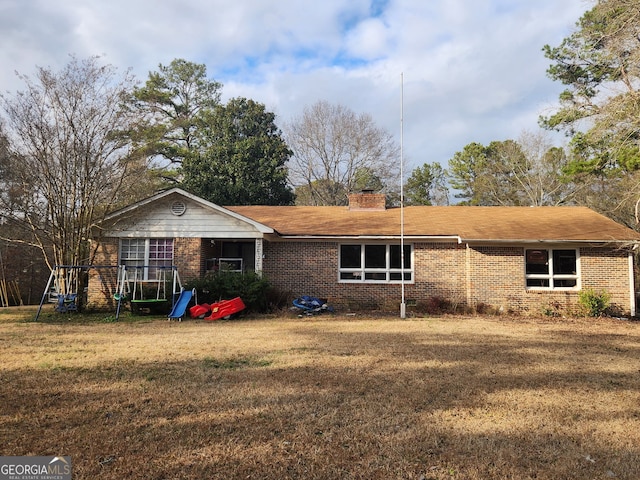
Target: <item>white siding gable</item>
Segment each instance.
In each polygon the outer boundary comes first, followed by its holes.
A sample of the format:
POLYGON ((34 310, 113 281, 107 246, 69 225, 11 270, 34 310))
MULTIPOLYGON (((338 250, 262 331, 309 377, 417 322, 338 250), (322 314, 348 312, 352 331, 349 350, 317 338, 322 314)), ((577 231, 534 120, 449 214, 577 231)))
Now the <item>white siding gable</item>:
POLYGON ((180 237, 197 238, 262 238, 263 234, 255 225, 248 221, 243 220, 231 212, 227 212, 222 208, 212 208, 207 205, 182 196, 170 195, 113 218, 110 222, 104 224, 105 229, 102 234, 107 237, 174 238, 180 237), (172 206, 176 200, 181 202, 187 207, 183 214, 178 216, 172 213, 172 206))

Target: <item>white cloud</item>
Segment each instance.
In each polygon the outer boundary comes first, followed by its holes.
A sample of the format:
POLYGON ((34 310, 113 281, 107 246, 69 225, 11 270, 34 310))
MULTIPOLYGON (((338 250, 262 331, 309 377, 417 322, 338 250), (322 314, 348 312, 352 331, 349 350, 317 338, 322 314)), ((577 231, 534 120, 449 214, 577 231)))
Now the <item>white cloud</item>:
POLYGON ((123 70, 131 67, 140 80, 145 80, 149 71, 176 58, 207 64, 209 74, 224 84, 223 97, 244 96, 264 103, 284 122, 301 113, 303 107, 322 99, 348 106, 354 111, 371 113, 377 123, 393 133, 399 132, 400 100, 400 73, 404 73, 405 153, 415 167, 428 160, 443 163, 472 140, 484 143, 519 136, 521 129, 536 129, 538 115, 556 100, 561 87, 545 77, 548 64, 541 51, 543 44, 557 45, 569 33, 581 14, 592 6, 584 0, 397 0, 325 0, 317 3, 294 0, 186 0, 182 2, 159 2, 151 0, 68 0, 59 3, 46 0, 4 0, 0 5, 0 65, 0 90, 13 92, 22 86, 12 71, 31 74, 37 65, 61 68, 73 53, 80 57, 105 54, 105 61, 123 70))
POLYGON ((370 18, 361 22, 347 35, 345 43, 347 53, 355 57, 367 60, 373 60, 388 52, 389 33, 388 28, 379 18, 370 18))

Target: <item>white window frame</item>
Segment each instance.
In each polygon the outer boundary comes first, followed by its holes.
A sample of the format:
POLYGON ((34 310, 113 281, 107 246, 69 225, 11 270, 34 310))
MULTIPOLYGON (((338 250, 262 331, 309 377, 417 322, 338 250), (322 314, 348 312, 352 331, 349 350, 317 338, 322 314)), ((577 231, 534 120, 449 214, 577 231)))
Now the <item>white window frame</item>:
POLYGON ((338 283, 345 283, 387 284, 398 284, 402 283, 402 279, 391 279, 391 274, 398 274, 410 277, 404 280, 404 283, 414 283, 415 276, 414 269, 414 247, 412 243, 405 243, 404 246, 410 248, 410 268, 391 268, 391 246, 401 247, 399 243, 351 242, 344 242, 339 244, 338 257, 338 283), (365 267, 365 251, 367 246, 385 246, 385 266, 376 268, 370 267, 365 267), (342 247, 348 245, 356 245, 360 247, 360 267, 342 268, 342 247), (367 274, 379 276, 383 274, 384 278, 367 278, 367 274), (343 278, 345 276, 350 278, 343 278))
POLYGON ((524 249, 524 285, 527 290, 560 291, 577 291, 581 289, 580 248, 568 248, 564 247, 550 248, 542 248, 528 247, 524 249), (553 252, 559 250, 570 250, 575 252, 576 269, 575 274, 554 274, 554 257, 553 252), (547 273, 527 273, 527 252, 535 250, 543 251, 547 252, 547 273), (556 280, 575 280, 575 286, 571 287, 555 286, 556 280), (549 286, 527 286, 528 280, 548 280, 549 286))
POLYGON ((157 274, 157 265, 151 263, 154 262, 169 262, 169 265, 160 265, 163 266, 172 266, 175 255, 175 242, 173 238, 121 238, 119 244, 118 256, 120 265, 125 265, 133 267, 148 267, 142 269, 143 272, 141 280, 148 281, 159 281, 159 277, 157 274), (124 242, 133 242, 131 241, 144 242, 144 258, 122 259, 123 247, 124 242), (154 242, 161 242, 171 241, 171 258, 154 259, 150 260, 151 244, 152 240, 154 242))

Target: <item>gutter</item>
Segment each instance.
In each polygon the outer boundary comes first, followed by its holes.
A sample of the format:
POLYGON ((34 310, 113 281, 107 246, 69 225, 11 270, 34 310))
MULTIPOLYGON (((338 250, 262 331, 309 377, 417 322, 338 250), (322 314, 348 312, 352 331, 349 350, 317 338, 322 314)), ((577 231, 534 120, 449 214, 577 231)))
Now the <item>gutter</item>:
POLYGON ((569 243, 592 244, 608 244, 612 243, 631 244, 639 244, 640 240, 630 240, 610 239, 606 240, 602 239, 597 240, 561 239, 499 239, 494 240, 486 239, 461 239, 459 240, 464 243, 472 243, 479 244, 483 243, 490 244, 548 244, 569 243))
MULTIPOLYGON (((431 236, 405 235, 404 238, 413 241, 433 241, 440 242, 453 241, 459 244, 518 244, 528 245, 535 244, 556 244, 563 243, 596 244, 620 243, 621 244, 640 244, 640 240, 592 239, 593 240, 577 239, 497 239, 475 238, 463 238, 457 235, 439 235, 431 236)), ((282 235, 275 231, 274 233, 278 239, 289 240, 303 240, 307 241, 318 240, 350 240, 354 239, 371 240, 400 240, 400 235, 282 235)))
MULTIPOLYGON (((277 239, 296 240, 357 240, 400 240, 400 235, 278 235, 277 239)), ((409 236, 405 235, 403 238, 414 241, 454 241, 458 243, 462 243, 460 236, 409 236)))

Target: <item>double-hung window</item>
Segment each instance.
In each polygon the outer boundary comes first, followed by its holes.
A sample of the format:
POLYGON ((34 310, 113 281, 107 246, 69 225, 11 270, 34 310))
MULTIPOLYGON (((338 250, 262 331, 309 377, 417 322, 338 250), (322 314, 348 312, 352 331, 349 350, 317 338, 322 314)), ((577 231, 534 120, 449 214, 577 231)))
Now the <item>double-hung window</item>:
POLYGON ((120 264, 133 268, 138 268, 143 280, 155 280, 160 278, 159 272, 162 267, 171 267, 173 263, 173 239, 121 239, 120 244, 120 264))
POLYGON ((340 248, 339 269, 339 280, 345 282, 359 282, 382 283, 400 282, 404 276, 405 281, 413 281, 413 268, 412 245, 404 244, 404 268, 402 268, 401 246, 397 244, 341 244, 340 248))
POLYGON ((525 260, 526 266, 525 270, 526 288, 558 289, 576 289, 579 284, 579 257, 577 249, 525 249, 525 260))

